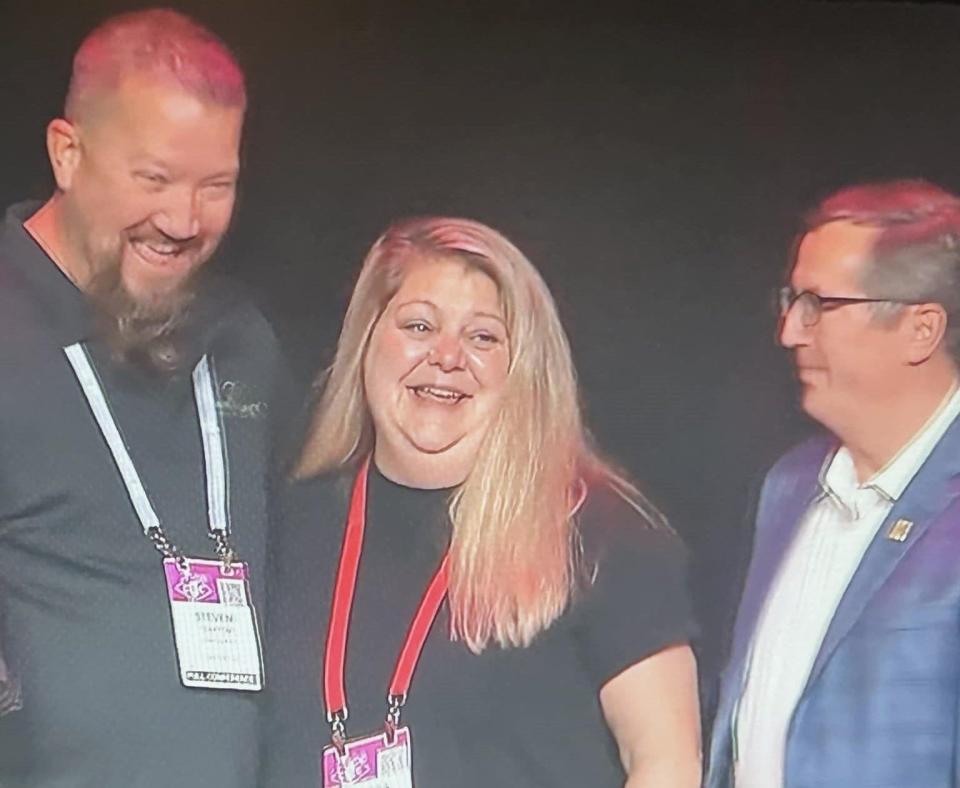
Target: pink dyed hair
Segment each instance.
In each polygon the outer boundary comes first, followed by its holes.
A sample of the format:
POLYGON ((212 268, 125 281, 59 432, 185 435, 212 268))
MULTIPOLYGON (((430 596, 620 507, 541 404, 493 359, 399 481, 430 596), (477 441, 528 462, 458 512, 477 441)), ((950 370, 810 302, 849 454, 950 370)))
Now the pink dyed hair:
POLYGON ((132 73, 150 73, 162 79, 171 79, 191 93, 205 100, 228 106, 246 106, 246 89, 243 71, 226 45, 213 33, 182 13, 170 9, 156 8, 116 15, 108 18, 86 36, 74 56, 72 76, 65 103, 65 116, 72 121, 78 118, 86 104, 98 94, 115 89, 124 77, 132 73))
POLYGON ((949 317, 944 346, 960 367, 960 196, 923 179, 906 179, 858 184, 842 188, 827 197, 806 218, 804 231, 796 238, 793 249, 791 267, 795 264, 799 246, 805 234, 831 222, 840 221, 877 228, 882 231, 874 246, 871 258, 861 271, 861 284, 866 295, 891 301, 871 305, 877 317, 893 318, 902 311, 904 304, 940 303, 949 317))

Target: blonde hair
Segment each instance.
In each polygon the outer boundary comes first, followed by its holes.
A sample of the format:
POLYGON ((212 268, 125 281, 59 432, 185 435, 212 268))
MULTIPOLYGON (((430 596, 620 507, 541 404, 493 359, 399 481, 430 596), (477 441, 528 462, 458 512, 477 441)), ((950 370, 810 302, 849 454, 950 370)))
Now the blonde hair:
POLYGON ((591 450, 581 419, 576 378, 569 345, 547 286, 529 260, 501 234, 475 220, 433 217, 403 221, 389 228, 374 244, 365 259, 346 314, 333 363, 321 380, 323 388, 295 475, 301 478, 357 464, 373 450, 373 424, 364 397, 363 362, 374 327, 402 281, 405 266, 413 259, 456 259, 490 276, 498 287, 508 329, 511 358, 501 406, 488 427, 472 470, 450 498, 451 527, 449 600, 452 638, 463 640, 472 651, 480 652, 493 641, 502 647, 526 646, 564 612, 583 575, 580 544, 575 517, 586 479, 604 481, 655 524, 663 520, 634 487, 591 450))

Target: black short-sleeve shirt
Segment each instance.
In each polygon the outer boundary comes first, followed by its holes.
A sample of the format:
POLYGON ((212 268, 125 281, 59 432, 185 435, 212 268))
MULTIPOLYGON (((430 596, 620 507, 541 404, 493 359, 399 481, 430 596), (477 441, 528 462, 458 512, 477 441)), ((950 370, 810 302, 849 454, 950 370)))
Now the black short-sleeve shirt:
MULTIPOLYGON (((650 526, 634 509, 607 488, 591 489, 579 517, 586 565, 596 568, 593 582, 578 594, 565 614, 527 648, 501 649, 493 645, 478 655, 449 638, 449 620, 445 606, 435 622, 414 677, 402 721, 411 728, 415 786, 422 788, 621 786, 624 779, 615 744, 603 719, 598 694, 605 683, 631 665, 669 645, 688 641, 694 630, 686 587, 684 550, 672 531, 650 526)), ((268 653, 271 672, 262 785, 266 788, 315 788, 319 785, 318 756, 330 739, 320 694, 323 647, 351 480, 343 475, 320 477, 294 485, 287 495, 271 571, 273 601, 268 653)), ((346 683, 349 712, 348 735, 355 736, 380 730, 385 715, 387 686, 411 618, 448 542, 446 508, 449 491, 413 490, 389 481, 372 466, 369 479, 367 526, 348 641, 346 683)))
MULTIPOLYGON (((0 718, 0 784, 6 788, 150 788, 173 785, 237 788, 256 785, 258 699, 255 693, 186 689, 180 683, 160 556, 146 538, 112 459, 63 352, 65 346, 85 339, 113 414, 167 534, 188 556, 215 557, 207 531, 207 509, 200 432, 189 371, 166 380, 115 361, 96 339, 90 304, 25 231, 22 224, 36 205, 12 207, 0 234, 0 616, 5 657, 23 682, 23 709, 0 718)), ((191 354, 208 354, 218 378, 217 403, 225 437, 233 543, 241 557, 250 563, 254 599, 263 613, 269 471, 275 410, 284 374, 272 331, 250 302, 223 282, 209 282, 197 297, 191 354)))

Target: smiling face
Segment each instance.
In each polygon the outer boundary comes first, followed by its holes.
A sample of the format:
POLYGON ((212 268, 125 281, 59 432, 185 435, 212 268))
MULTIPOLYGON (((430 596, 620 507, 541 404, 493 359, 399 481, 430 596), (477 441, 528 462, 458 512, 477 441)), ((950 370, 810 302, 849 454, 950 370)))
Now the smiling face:
POLYGON ((462 482, 471 469, 486 430, 500 406, 510 363, 509 338, 497 285, 488 275, 454 258, 420 258, 407 262, 402 283, 375 325, 364 360, 364 389, 375 430, 375 459, 380 470, 391 479, 414 487, 446 487, 462 482))
POLYGON ((105 276, 117 279, 127 297, 145 308, 175 297, 199 267, 212 255, 228 227, 234 204, 243 114, 243 108, 206 102, 168 81, 134 73, 105 95, 75 125, 60 121, 72 145, 56 172, 63 198, 64 263, 82 287, 105 276))

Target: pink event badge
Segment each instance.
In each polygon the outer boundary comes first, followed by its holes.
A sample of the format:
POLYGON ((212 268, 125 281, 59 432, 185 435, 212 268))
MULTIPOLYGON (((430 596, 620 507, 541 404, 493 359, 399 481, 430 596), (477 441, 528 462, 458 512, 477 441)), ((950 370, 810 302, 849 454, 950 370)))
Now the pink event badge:
POLYGON ((221 599, 221 593, 237 597, 244 588, 247 577, 247 566, 240 561, 231 565, 230 570, 226 570, 221 562, 203 559, 189 559, 188 572, 184 572, 176 562, 171 560, 163 561, 167 587, 170 600, 177 602, 201 602, 219 604, 246 604, 246 593, 242 598, 221 599))
POLYGON ((216 560, 192 558, 182 568, 173 558, 165 558, 163 563, 166 588, 169 601, 175 647, 181 682, 185 687, 232 690, 259 691, 263 684, 263 670, 259 636, 255 612, 249 596, 247 565, 237 561, 227 568, 216 560))
POLYGON ((364 788, 412 788, 410 735, 407 726, 396 729, 393 741, 388 743, 386 732, 347 741, 343 756, 331 745, 326 747, 321 756, 322 782, 323 788, 358 785, 364 788))

